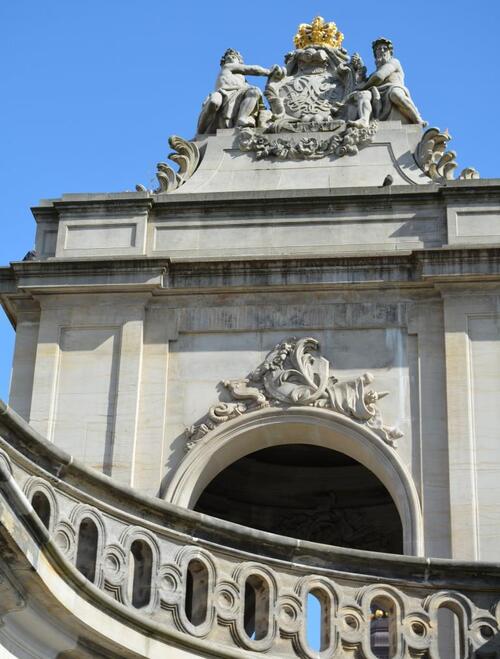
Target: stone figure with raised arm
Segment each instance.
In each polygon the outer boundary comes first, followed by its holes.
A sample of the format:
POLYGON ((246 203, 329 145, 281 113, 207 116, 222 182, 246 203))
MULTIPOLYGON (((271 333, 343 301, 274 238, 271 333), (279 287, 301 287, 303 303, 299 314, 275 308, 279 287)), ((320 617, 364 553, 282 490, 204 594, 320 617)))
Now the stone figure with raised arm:
POLYGON ((409 123, 427 125, 423 120, 417 108, 413 102, 409 91, 404 84, 404 74, 400 61, 393 57, 393 44, 389 39, 379 38, 372 45, 377 69, 358 89, 356 95, 358 103, 358 120, 351 123, 363 126, 367 126, 371 117, 383 121, 389 119, 393 108, 397 109, 409 123))
POLYGON ((215 133, 218 128, 249 127, 256 127, 259 113, 265 110, 262 92, 258 87, 252 86, 245 80, 245 75, 269 76, 272 70, 260 66, 244 64, 241 54, 233 49, 228 49, 224 54, 221 60, 221 69, 216 82, 216 89, 206 99, 203 105, 199 119, 197 130, 198 134, 215 133))

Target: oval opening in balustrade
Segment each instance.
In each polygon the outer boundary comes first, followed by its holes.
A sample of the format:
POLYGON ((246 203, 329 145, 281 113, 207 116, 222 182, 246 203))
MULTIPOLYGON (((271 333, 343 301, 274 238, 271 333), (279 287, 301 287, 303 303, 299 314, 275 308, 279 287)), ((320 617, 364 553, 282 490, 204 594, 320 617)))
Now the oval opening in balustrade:
POLYGON ((129 559, 129 597, 132 604, 135 608, 142 608, 148 605, 151 598, 153 557, 152 551, 148 544, 142 540, 136 540, 131 544, 129 559))
POLYGON ((96 575, 97 556, 99 535, 97 527, 94 521, 90 518, 84 518, 81 522, 79 527, 77 551, 76 562, 76 567, 89 581, 94 582, 96 575))
POLYGON ((185 599, 185 612, 188 619, 194 626, 202 625, 205 621, 207 616, 208 588, 209 576, 207 568, 203 562, 197 559, 194 559, 189 562, 186 576, 185 599))
POLYGON ((34 510, 47 530, 49 529, 51 516, 51 508, 50 503, 47 496, 41 491, 37 491, 32 498, 32 506, 34 510))
POLYGON ((269 628, 269 588, 267 583, 263 578, 258 575, 250 575, 245 582, 244 609, 244 628, 246 633, 251 640, 259 640, 263 639, 267 636, 269 628))
POLYGON ((371 603, 370 640, 370 645, 372 653, 379 659, 391 659, 396 656, 397 650, 397 625, 395 607, 393 602, 389 598, 383 597, 376 597, 371 603))
POLYGON ((307 594, 306 611, 306 636, 308 647, 315 652, 320 652, 329 648, 330 644, 330 600, 326 593, 319 589, 313 589, 307 594))
POLYGON ((461 630, 460 619, 457 613, 453 610, 452 605, 443 605, 438 609, 437 616, 437 633, 439 657, 443 659, 460 659, 466 655, 464 647, 463 636, 461 630))

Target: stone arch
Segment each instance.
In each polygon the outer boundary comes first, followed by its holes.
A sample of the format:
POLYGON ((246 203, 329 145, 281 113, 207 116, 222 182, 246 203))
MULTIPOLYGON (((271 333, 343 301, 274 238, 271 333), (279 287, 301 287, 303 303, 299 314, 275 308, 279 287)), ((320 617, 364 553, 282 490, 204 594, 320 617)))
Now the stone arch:
POLYGON ((351 419, 327 410, 315 408, 294 408, 282 409, 268 408, 247 414, 224 424, 211 432, 191 449, 179 466, 166 492, 166 500, 183 507, 193 509, 199 497, 205 488, 217 474, 237 460, 260 449, 287 444, 305 443, 332 449, 345 454, 370 470, 383 484, 392 498, 401 517, 404 551, 408 555, 423 555, 423 528, 421 510, 418 494, 410 474, 394 449, 386 444, 367 427, 351 419))
MULTIPOLYGON (((56 525, 59 519, 59 507, 57 498, 52 487, 43 479, 36 477, 31 477, 26 482, 23 489, 24 493, 33 506, 33 501, 37 494, 40 494, 46 498, 50 508, 49 513, 48 523, 45 524, 49 533, 53 533, 55 525, 56 525)), ((38 513, 35 506, 35 511, 38 513)))

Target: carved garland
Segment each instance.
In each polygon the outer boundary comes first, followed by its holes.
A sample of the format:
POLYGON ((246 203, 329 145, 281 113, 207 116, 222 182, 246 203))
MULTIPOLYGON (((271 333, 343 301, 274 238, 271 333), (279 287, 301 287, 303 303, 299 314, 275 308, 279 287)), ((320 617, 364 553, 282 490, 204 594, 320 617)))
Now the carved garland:
POLYGON ((188 451, 209 432, 228 421, 251 411, 271 406, 285 408, 293 406, 312 406, 330 410, 348 417, 368 427, 390 446, 396 447, 396 440, 403 435, 397 428, 385 425, 376 401, 386 396, 389 392, 377 392, 369 387, 375 377, 368 372, 353 380, 339 382, 334 376, 329 361, 319 354, 319 342, 313 338, 298 339, 293 337, 281 342, 270 351, 264 360, 247 378, 223 381, 223 385, 228 391, 232 400, 228 402, 220 402, 212 406, 201 422, 186 430, 188 451))
POLYGON ((239 147, 243 151, 256 153, 257 159, 275 157, 281 160, 316 160, 331 155, 339 157, 357 154, 360 148, 373 140, 378 128, 378 121, 371 121, 368 127, 361 127, 349 126, 344 122, 338 122, 339 126, 333 135, 324 139, 319 139, 315 137, 306 137, 299 139, 290 136, 273 139, 258 133, 255 129, 247 128, 241 130, 239 134, 239 147))

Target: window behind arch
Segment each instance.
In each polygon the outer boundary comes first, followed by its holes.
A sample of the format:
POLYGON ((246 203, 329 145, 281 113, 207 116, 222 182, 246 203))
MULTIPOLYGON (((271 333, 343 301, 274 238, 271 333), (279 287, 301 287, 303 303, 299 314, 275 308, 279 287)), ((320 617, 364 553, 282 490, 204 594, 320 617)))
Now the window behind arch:
POLYGON ((89 581, 94 582, 96 576, 97 556, 99 535, 97 527, 94 521, 90 518, 86 518, 81 521, 79 528, 76 563, 76 567, 89 581))

